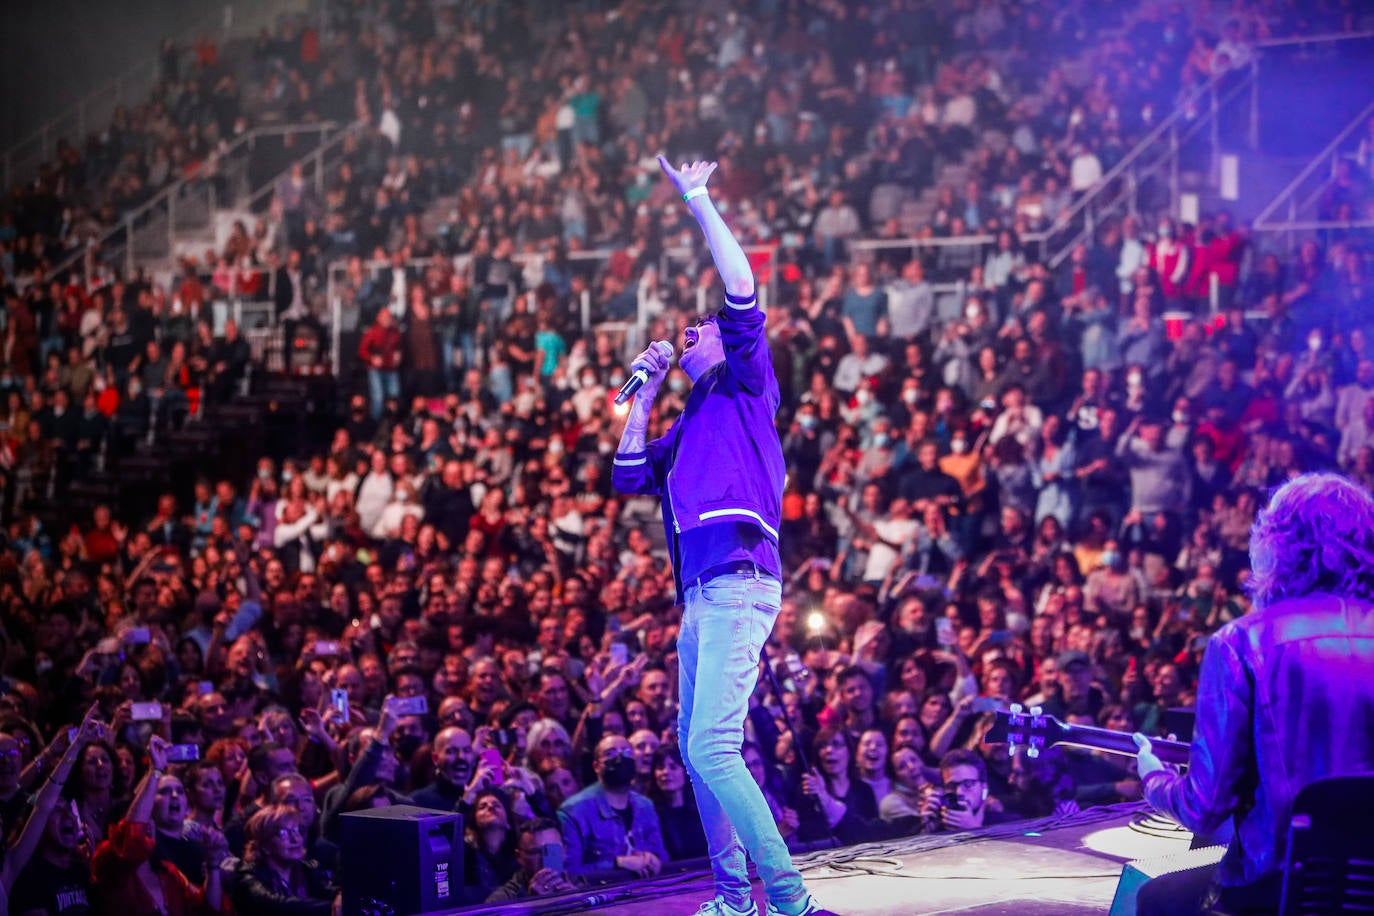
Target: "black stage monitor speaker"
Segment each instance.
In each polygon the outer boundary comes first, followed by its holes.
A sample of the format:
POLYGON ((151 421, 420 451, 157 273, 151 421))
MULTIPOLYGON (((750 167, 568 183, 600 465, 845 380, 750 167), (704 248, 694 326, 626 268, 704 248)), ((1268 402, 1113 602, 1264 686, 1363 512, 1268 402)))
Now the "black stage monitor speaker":
POLYGON ((1226 849, 1222 845, 1195 849, 1129 862, 1123 868, 1116 893, 1109 912, 1109 916, 1136 916, 1136 894, 1145 883, 1156 877, 1188 870, 1216 866, 1226 849))
POLYGON ((455 908, 464 904, 464 852, 462 819, 459 814, 405 805, 395 805, 342 814, 342 866, 343 916, 410 916, 455 908))

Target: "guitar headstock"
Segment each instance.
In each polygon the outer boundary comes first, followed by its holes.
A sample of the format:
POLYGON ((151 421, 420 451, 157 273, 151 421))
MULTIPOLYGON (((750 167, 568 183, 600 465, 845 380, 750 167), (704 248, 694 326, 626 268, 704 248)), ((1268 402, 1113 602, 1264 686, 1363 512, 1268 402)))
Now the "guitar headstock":
POLYGON ((1055 717, 1044 714, 1040 706, 1026 710, 1019 704, 1012 704, 1008 711, 997 711, 995 722, 984 739, 988 743, 1006 743, 1013 753, 1023 748, 1031 758, 1038 757, 1041 752, 1064 740, 1066 729, 1055 717))

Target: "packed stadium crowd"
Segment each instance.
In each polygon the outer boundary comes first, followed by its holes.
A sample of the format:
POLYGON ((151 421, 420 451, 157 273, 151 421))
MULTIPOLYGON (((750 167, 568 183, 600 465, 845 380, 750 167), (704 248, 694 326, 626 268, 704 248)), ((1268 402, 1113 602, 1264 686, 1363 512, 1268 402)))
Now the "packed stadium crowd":
MULTIPOLYGON (((700 253, 658 272, 692 224, 654 176, 657 151, 719 160, 712 196, 745 241, 774 246, 767 271, 769 335, 784 406, 777 419, 789 470, 780 543, 788 581, 765 672, 752 699, 743 756, 793 849, 965 829, 1140 797, 1131 759, 1060 749, 1032 761, 984 740, 996 710, 1021 701, 1071 722, 1160 736, 1181 727, 1209 632, 1246 613, 1247 538, 1268 489, 1304 471, 1332 467, 1374 486, 1374 353, 1368 350, 1366 257, 1357 235, 1276 253, 1220 212, 1189 226, 1156 214, 1109 223, 1053 272, 1017 239, 1049 227, 1191 86, 1246 59, 1251 41, 1277 31, 1350 27, 1342 4, 1235 4, 1189 17, 1181 6, 759 2, 737 12, 664 12, 640 2, 571 4, 556 31, 539 3, 355 3, 334 4, 324 37, 293 26, 254 45, 247 105, 213 48, 201 47, 188 74, 169 64, 161 94, 10 198, 0 221, 0 286, 4 299, 0 464, 7 531, 0 563, 0 820, 9 839, 0 884, 15 914, 115 911, 327 912, 336 900, 341 814, 400 802, 462 812, 467 833, 464 903, 542 895, 697 862, 707 851, 677 741, 674 582, 655 501, 612 492, 609 465, 623 421, 609 399, 627 375, 619 332, 583 330, 576 306, 587 289, 597 319, 632 319, 647 299, 647 337, 673 339, 723 293, 700 253), (48 531, 34 506, 117 456, 235 396, 256 358, 232 320, 216 329, 208 304, 246 289, 271 296, 283 321, 314 321, 327 266, 349 257, 343 294, 367 327, 347 364, 359 367, 332 439, 282 461, 262 456, 251 479, 205 479, 126 518, 108 508, 48 531), (270 214, 170 282, 114 271, 51 279, 43 268, 256 118, 342 118, 366 122, 319 197, 301 170, 283 179, 270 214), (848 251, 851 239, 959 236, 977 229, 997 238, 970 256, 848 251), (968 186, 942 190, 930 221, 908 225, 906 203, 967 155, 968 186), (1096 77, 1074 85, 1059 67, 1106 24, 1121 36, 1089 51, 1096 77), (434 237, 421 230, 422 210, 450 194, 459 204, 434 237), (596 247, 616 250, 600 268, 568 256, 596 247), (933 279, 965 281, 959 298, 936 297, 933 279)), ((1364 141, 1331 185, 1331 212, 1367 207, 1371 157, 1364 141)), ((675 368, 658 399, 654 435, 664 432, 686 403, 687 377, 675 368)))

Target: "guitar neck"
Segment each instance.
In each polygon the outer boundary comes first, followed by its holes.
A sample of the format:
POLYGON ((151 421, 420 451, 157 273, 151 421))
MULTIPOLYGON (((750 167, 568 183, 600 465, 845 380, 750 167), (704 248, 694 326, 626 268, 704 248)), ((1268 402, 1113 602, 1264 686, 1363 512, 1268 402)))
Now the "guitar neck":
MULTIPOLYGON (((1131 734, 1091 726, 1063 725, 1064 735, 1057 743, 1128 756, 1137 756, 1138 750, 1131 734)), ((1154 753, 1166 764, 1186 765, 1189 761, 1190 745, 1181 742, 1152 738, 1151 743, 1154 753)))

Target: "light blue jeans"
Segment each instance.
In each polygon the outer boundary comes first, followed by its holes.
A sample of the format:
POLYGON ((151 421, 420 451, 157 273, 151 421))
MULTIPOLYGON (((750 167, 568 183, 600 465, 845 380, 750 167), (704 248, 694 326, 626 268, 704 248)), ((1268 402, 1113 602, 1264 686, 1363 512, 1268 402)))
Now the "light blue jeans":
POLYGON ((692 780, 709 850, 717 893, 731 906, 747 910, 752 894, 746 870, 746 850, 755 863, 771 904, 783 912, 797 911, 808 895, 763 795, 744 764, 741 751, 749 698, 755 688, 760 652, 780 610, 781 584, 770 577, 741 573, 715 577, 704 585, 692 584, 686 588, 684 613, 678 643, 680 686, 679 741, 688 774, 692 780))
POLYGON ((368 377, 371 418, 375 421, 380 419, 383 413, 384 403, 387 398, 400 399, 400 377, 399 372, 392 370, 381 370, 373 368, 368 368, 368 377))

